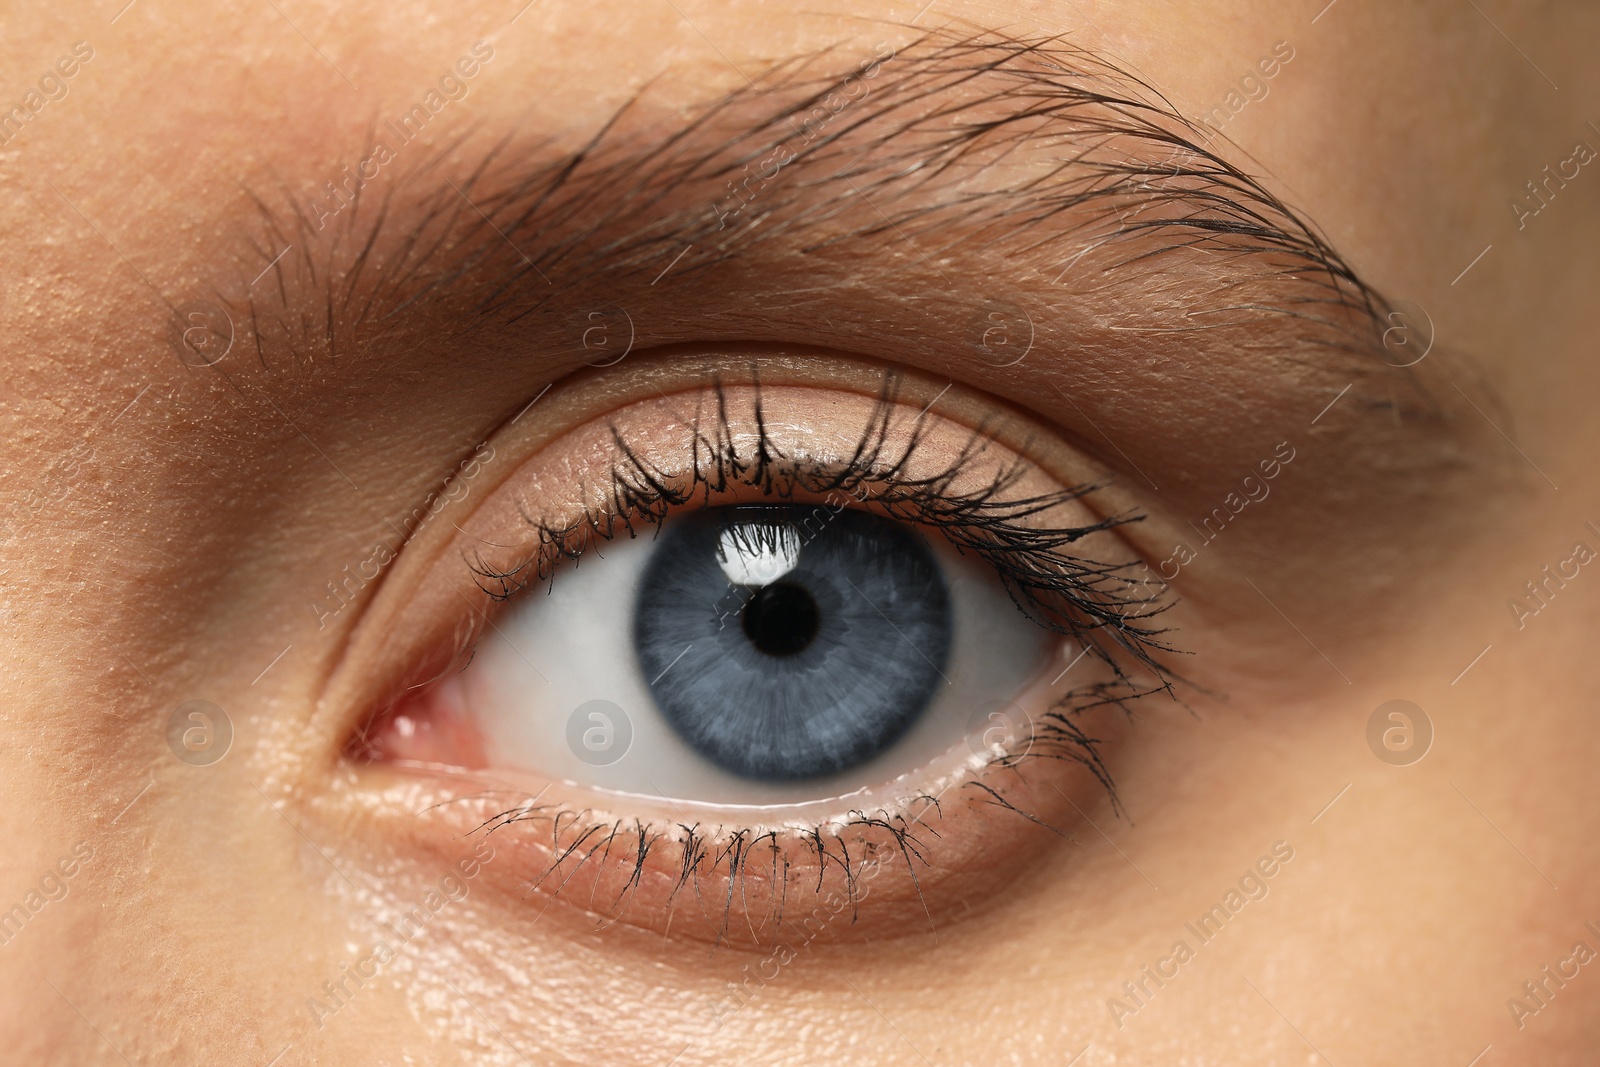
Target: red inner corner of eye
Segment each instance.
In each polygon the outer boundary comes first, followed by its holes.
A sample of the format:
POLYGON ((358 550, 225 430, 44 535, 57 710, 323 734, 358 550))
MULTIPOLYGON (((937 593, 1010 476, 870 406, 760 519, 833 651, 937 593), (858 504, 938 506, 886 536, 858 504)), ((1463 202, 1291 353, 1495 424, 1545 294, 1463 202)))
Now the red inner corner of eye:
POLYGON ((459 680, 452 676, 407 694, 389 711, 373 720, 350 744, 350 754, 354 757, 377 762, 402 762, 478 769, 487 765, 482 736, 465 712, 459 680))

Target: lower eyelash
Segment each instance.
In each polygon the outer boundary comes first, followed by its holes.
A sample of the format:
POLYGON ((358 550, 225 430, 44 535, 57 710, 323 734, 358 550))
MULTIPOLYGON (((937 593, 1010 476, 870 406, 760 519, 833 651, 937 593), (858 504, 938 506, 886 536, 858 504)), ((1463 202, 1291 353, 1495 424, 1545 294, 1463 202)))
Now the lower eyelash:
MULTIPOLYGON (((1099 563, 1064 550, 1078 540, 1143 519, 1141 515, 1114 516, 1081 526, 1053 527, 1029 523, 1102 487, 1098 482, 1033 496, 1014 497, 1011 491, 1032 469, 1019 458, 973 489, 957 489, 992 443, 984 428, 975 429, 952 463, 935 473, 911 476, 909 463, 928 434, 928 409, 892 444, 900 380, 890 371, 846 463, 830 465, 785 455, 769 434, 758 384, 754 406, 756 443, 741 450, 735 442, 726 389, 717 380, 699 398, 690 423, 692 469, 675 477, 640 455, 615 425, 610 430, 619 457, 609 473, 605 501, 562 526, 524 515, 536 533, 537 549, 510 567, 496 568, 479 556, 468 562, 481 590, 494 601, 505 602, 532 584, 553 582, 555 571, 623 532, 634 538, 643 526, 659 529, 669 514, 740 487, 786 501, 797 496, 867 504, 891 518, 939 531, 959 552, 971 552, 992 566, 1018 608, 1039 626, 1079 642, 1083 653, 1109 669, 1109 678, 1078 686, 1061 695, 1018 742, 960 785, 978 790, 977 802, 1002 807, 1065 838, 1062 832, 1012 802, 984 779, 1032 760, 1053 759, 1080 764, 1103 786, 1117 815, 1123 810, 1100 748, 1104 741, 1085 732, 1079 718, 1097 708, 1114 707, 1131 719, 1130 702, 1161 691, 1172 697, 1178 679, 1159 657, 1176 651, 1149 621, 1169 606, 1166 586, 1131 576, 1139 562, 1099 563), (1143 672, 1155 677, 1150 684, 1135 680, 1143 672)), ((673 897, 690 890, 703 905, 705 885, 725 879, 724 921, 716 943, 727 937, 726 914, 736 893, 743 900, 751 879, 765 876, 775 887, 768 918, 780 923, 795 848, 814 861, 819 892, 831 865, 838 868, 854 920, 861 865, 888 853, 912 874, 928 864, 924 835, 940 836, 931 822, 943 816, 939 798, 921 793, 902 802, 920 814, 853 811, 846 819, 807 827, 757 830, 684 823, 654 831, 641 821, 605 821, 589 810, 530 802, 492 816, 477 828, 486 834, 530 821, 549 822, 551 862, 528 886, 532 890, 556 880, 558 895, 590 861, 598 859, 589 907, 612 854, 632 854, 632 874, 599 913, 615 922, 653 852, 667 846, 681 851, 673 897), (859 842, 853 856, 847 836, 859 842)))
MULTIPOLYGON (((663 907, 669 915, 679 897, 692 899, 716 925, 711 951, 737 940, 731 925, 736 914, 749 929, 749 947, 782 943, 784 914, 791 905, 791 886, 819 901, 831 870, 837 874, 836 911, 856 923, 866 884, 885 864, 904 869, 924 913, 928 907, 917 872, 931 868, 928 837, 942 838, 936 823, 945 816, 943 796, 921 793, 900 798, 899 811, 855 809, 842 818, 801 826, 753 828, 680 823, 658 829, 639 819, 604 819, 591 809, 529 800, 482 821, 473 832, 488 835, 521 824, 543 824, 549 833, 549 861, 540 873, 522 883, 529 894, 545 889, 552 898, 584 890, 582 872, 593 864, 587 899, 579 905, 597 919, 597 931, 622 922, 652 854, 676 851, 674 883, 663 907), (618 854, 624 873, 621 888, 599 895, 611 855, 618 854)), ((992 782, 993 770, 1012 770, 1034 759, 1064 759, 1087 767, 1108 792, 1114 813, 1122 814, 1111 779, 1096 750, 1101 741, 1085 733, 1073 718, 1094 707, 1111 705, 1127 712, 1126 702, 1166 689, 1163 684, 1142 689, 1120 681, 1084 686, 1065 695, 1044 717, 1023 755, 998 754, 982 769, 954 783, 962 790, 976 790, 970 802, 1001 809, 1068 841, 1072 836, 1010 800, 992 782)), ((816 906, 798 895, 800 913, 816 906)), ((480 803, 487 795, 478 793, 460 800, 480 803)))
MULTIPOLYGON (((477 828, 487 834, 521 822, 544 821, 550 825, 553 860, 541 875, 525 883, 531 892, 555 876, 572 856, 579 861, 561 877, 558 893, 597 855, 603 865, 620 836, 626 843, 618 851, 632 851, 630 874, 623 887, 599 914, 611 917, 605 925, 619 918, 630 894, 636 890, 651 851, 668 841, 682 852, 679 870, 666 906, 687 889, 703 903, 702 886, 725 867, 724 919, 715 944, 719 944, 730 934, 725 924, 735 898, 739 898, 749 916, 746 875, 767 873, 769 886, 783 886, 783 892, 770 889, 761 928, 781 929, 793 864, 783 853, 782 839, 798 842, 816 857, 816 893, 821 892, 831 865, 839 869, 853 922, 858 911, 863 867, 884 862, 879 855, 885 848, 869 844, 853 859, 843 831, 854 829, 883 831, 892 843, 891 847, 915 878, 916 866, 928 863, 917 827, 924 816, 854 811, 841 822, 796 830, 736 830, 703 832, 699 824, 677 824, 676 831, 652 830, 639 820, 596 821, 587 811, 528 803, 497 815, 477 828), (769 861, 765 873, 758 869, 763 856, 769 861), (561 843, 565 821, 568 841, 561 843)), ((923 803, 925 811, 940 812, 938 799, 926 794, 909 798, 907 804, 923 803)), ((759 942, 758 924, 749 918, 752 935, 759 942)), ((939 836, 933 826, 922 827, 928 833, 939 836)), ((588 907, 594 910, 593 888, 588 907)))

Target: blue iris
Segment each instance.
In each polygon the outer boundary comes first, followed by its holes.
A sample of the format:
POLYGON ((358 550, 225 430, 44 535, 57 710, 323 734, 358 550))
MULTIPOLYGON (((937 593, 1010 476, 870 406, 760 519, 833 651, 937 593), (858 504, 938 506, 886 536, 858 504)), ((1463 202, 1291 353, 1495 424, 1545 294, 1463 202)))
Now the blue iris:
POLYGON ((904 525, 857 510, 787 506, 708 508, 667 523, 642 577, 635 605, 634 640, 642 674, 660 711, 680 737, 707 759, 735 775, 758 780, 803 780, 838 773, 868 760, 894 743, 926 708, 945 677, 952 638, 951 600, 939 566, 925 542, 904 525))

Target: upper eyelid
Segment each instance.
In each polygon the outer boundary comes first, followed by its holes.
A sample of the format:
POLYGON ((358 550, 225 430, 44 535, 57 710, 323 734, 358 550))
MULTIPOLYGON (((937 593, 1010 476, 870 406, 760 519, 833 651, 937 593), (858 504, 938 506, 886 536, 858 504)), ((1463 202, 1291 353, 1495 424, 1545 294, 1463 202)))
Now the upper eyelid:
MULTIPOLYGON (((656 277, 673 256, 688 250, 687 261, 673 265, 680 287, 731 255, 761 265, 780 233, 796 247, 817 254, 842 236, 814 229, 867 189, 884 213, 864 228, 927 238, 1007 225, 1012 238, 1027 230, 1030 252, 1051 240, 1039 226, 1095 217, 1129 242, 1122 268, 1172 249, 1218 241, 1246 254, 1228 267, 1196 265, 1188 271, 1215 289, 1218 275, 1296 276, 1304 286, 1280 301, 1244 300, 1241 307, 1321 322, 1329 344, 1350 346, 1352 333, 1370 334, 1384 305, 1325 241, 1264 188, 1203 144, 1200 131, 1164 105, 1154 91, 1081 50, 1050 41, 1022 41, 991 34, 962 39, 930 37, 898 51, 875 75, 878 84, 803 149, 829 158, 828 175, 766 191, 764 210, 787 200, 798 217, 757 229, 720 254, 708 205, 727 196, 727 180, 764 159, 772 145, 795 141, 794 120, 856 74, 805 79, 806 56, 779 67, 776 76, 731 94, 685 125, 653 138, 624 129, 633 101, 582 149, 564 156, 518 151, 507 138, 454 178, 439 184, 432 175, 454 165, 440 156, 410 177, 352 195, 379 201, 378 208, 344 212, 326 232, 313 227, 301 201, 285 193, 285 209, 257 196, 262 267, 288 245, 296 251, 272 264, 277 296, 326 309, 329 334, 349 329, 348 318, 374 323, 423 298, 459 300, 458 311, 519 313, 564 294, 593 293, 597 278, 612 286, 656 277), (1048 182, 979 196, 953 196, 940 177, 977 147, 969 131, 930 139, 918 105, 943 108, 938 121, 984 120, 991 146, 1054 140, 1066 161, 1048 182), (916 194, 884 177, 884 165, 915 175, 916 194), (966 77, 971 98, 951 97, 949 83, 966 77), (366 252, 385 247, 387 266, 372 270, 366 252), (1041 115, 1071 112, 1074 121, 1042 120, 1041 115), (1115 135, 1115 148, 1095 148, 1115 135)), ((244 313, 259 329, 294 317, 252 302, 244 313)), ((291 344, 319 346, 332 338, 288 337, 291 344)))
POLYGON ((1151 620, 1167 608, 1165 583, 1153 594, 1147 582, 1124 573, 1136 565, 1076 556, 1064 546, 1141 521, 1142 514, 1099 514, 1095 520, 1062 528, 1030 521, 1089 497, 1104 485, 1085 481, 1041 496, 1014 488, 1035 467, 1023 452, 1003 462, 984 487, 956 487, 965 473, 987 463, 989 448, 1001 442, 982 426, 967 427, 968 440, 944 471, 910 476, 906 467, 930 430, 928 407, 908 421, 894 412, 901 403, 899 375, 887 371, 871 414, 864 420, 853 456, 837 463, 814 464, 806 457, 790 457, 767 433, 762 386, 754 379, 753 408, 738 417, 761 434, 757 444, 733 447, 727 395, 719 378, 700 390, 693 418, 677 418, 694 441, 694 467, 683 477, 671 475, 637 455, 613 423, 610 431, 619 457, 611 471, 614 486, 630 487, 600 508, 562 517, 558 528, 521 510, 521 520, 538 533, 536 551, 516 556, 508 569, 486 565, 481 549, 468 564, 479 588, 493 602, 505 602, 531 584, 548 584, 561 561, 576 559, 622 532, 606 525, 619 522, 631 537, 639 526, 659 526, 668 514, 708 503, 709 485, 783 486, 815 495, 836 494, 881 506, 896 520, 928 525, 986 561, 1010 581, 1017 606, 1037 625, 1083 642, 1109 664, 1122 655, 1154 673, 1169 694, 1175 677, 1160 656, 1174 651, 1151 620), (768 457, 773 465, 740 472, 753 456, 768 457), (1027 542, 1012 540, 1026 527, 1027 542))

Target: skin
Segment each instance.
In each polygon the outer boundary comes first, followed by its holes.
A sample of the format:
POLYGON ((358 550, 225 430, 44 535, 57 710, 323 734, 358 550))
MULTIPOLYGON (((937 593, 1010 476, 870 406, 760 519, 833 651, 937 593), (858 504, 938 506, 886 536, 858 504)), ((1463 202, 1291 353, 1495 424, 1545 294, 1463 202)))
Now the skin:
MULTIPOLYGON (((1062 814, 1071 842, 1016 821, 992 828, 1006 885, 939 896, 933 931, 900 921, 913 905, 889 891, 856 930, 833 929, 718 1026, 719 1004, 762 953, 585 918, 518 891, 537 857, 501 834, 493 860, 342 1009, 318 1020, 306 1002, 371 947, 379 918, 423 899, 473 846, 456 827, 418 816, 438 786, 345 761, 378 618, 398 617, 453 534, 440 522, 328 634, 304 608, 308 592, 368 551, 382 516, 411 509, 471 447, 572 365, 539 350, 513 361, 402 338, 295 379, 288 361, 230 356, 233 379, 180 364, 167 340, 173 303, 206 297, 263 268, 237 236, 251 216, 240 187, 313 190, 363 150, 372 115, 402 109, 480 37, 497 50, 460 108, 462 121, 578 146, 647 81, 663 111, 716 100, 773 59, 832 46, 848 58, 916 37, 910 3, 869 25, 841 5, 540 3, 525 12, 484 3, 201 8, 144 0, 118 17, 73 4, 11 13, 0 49, 1 90, 15 98, 78 39, 95 55, 0 155, 9 206, 3 225, 5 614, 0 650, 0 905, 21 901, 82 844, 72 876, 0 950, 0 1040, 11 1063, 1233 1063, 1398 1062, 1579 1064, 1600 1039, 1600 981, 1587 965, 1520 1024, 1506 1004, 1600 925, 1595 632, 1600 586, 1586 566, 1520 621, 1507 603, 1582 541, 1600 549, 1594 397, 1600 207, 1589 166, 1520 230, 1507 202, 1580 139, 1600 146, 1600 14, 1575 4, 1379 7, 1252 3, 934 4, 916 24, 1071 34, 1143 77, 1189 115, 1211 108, 1279 39, 1297 55, 1227 126, 1228 154, 1319 227, 1373 287, 1426 308, 1440 351, 1418 370, 1449 416, 1419 420, 1374 376, 1311 426, 1339 388, 1285 367, 1229 383, 1248 419, 1229 419, 1134 374, 1083 394, 1097 428, 1052 399, 1029 417, 1060 426, 1052 470, 1117 474, 1109 499, 1151 513, 1127 545, 1153 565, 1280 439, 1298 448, 1270 503, 1184 570, 1172 619, 1203 691, 1092 720, 1111 740, 1121 817, 1101 793, 1062 814), (1109 1007, 1277 842, 1293 848, 1267 888, 1131 1015, 1109 1007), (226 708, 236 734, 227 757, 205 768, 174 760, 165 733, 174 708, 195 698, 226 708), (1368 747, 1367 720, 1393 698, 1422 707, 1435 734, 1425 759, 1395 767, 1368 747)), ((1074 372, 1059 356, 998 377, 945 361, 923 378, 994 392, 1016 407, 1074 372)), ((790 324, 761 338, 824 366, 901 357, 888 339, 830 337, 790 324)), ((462 525, 535 451, 527 439, 451 512, 462 525)), ((690 316, 670 340, 707 350, 734 339, 690 316)), ((554 405, 524 435, 557 437, 578 408, 554 405)), ((610 384, 619 405, 647 378, 631 370, 610 384)))

